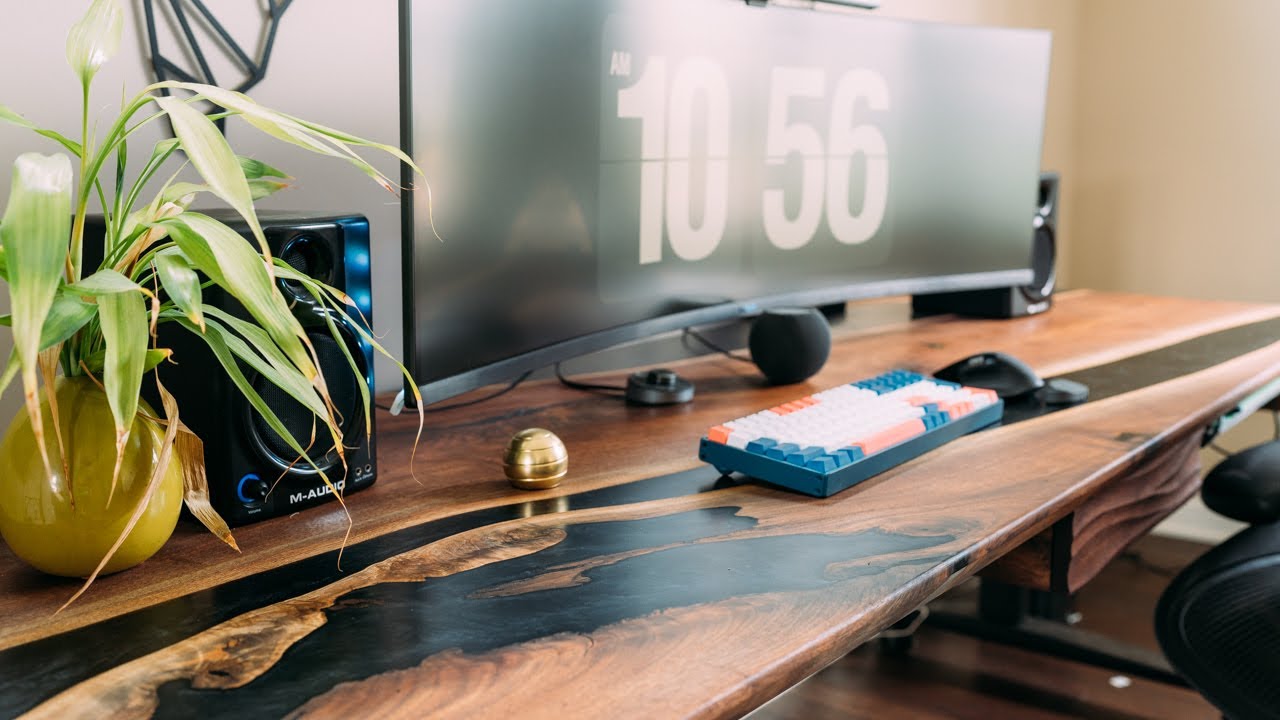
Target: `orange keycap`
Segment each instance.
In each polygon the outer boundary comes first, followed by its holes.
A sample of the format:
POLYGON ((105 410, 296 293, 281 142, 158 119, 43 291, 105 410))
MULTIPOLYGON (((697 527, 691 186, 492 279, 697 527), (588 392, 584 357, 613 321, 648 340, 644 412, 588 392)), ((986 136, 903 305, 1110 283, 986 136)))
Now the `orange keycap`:
POLYGON ((728 439, 731 432, 727 427, 721 426, 713 426, 708 432, 708 440, 722 444, 727 444, 728 439))
POLYGON ((857 445, 862 448, 864 454, 869 455, 908 439, 925 431, 925 427, 922 420, 915 418, 882 430, 868 437, 863 438, 857 445))
POLYGON ((967 414, 972 411, 972 403, 968 401, 954 401, 949 403, 940 404, 939 409, 944 412, 948 413, 952 420, 957 419, 967 414))

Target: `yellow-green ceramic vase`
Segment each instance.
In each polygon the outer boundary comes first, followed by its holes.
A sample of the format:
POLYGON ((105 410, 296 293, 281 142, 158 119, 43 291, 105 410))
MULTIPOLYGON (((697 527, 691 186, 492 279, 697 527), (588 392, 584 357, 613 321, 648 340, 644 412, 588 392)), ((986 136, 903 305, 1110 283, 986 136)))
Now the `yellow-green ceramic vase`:
MULTIPOLYGON (((19 411, 0 444, 0 535, 17 556, 41 571, 60 576, 83 577, 90 575, 121 533, 148 486, 163 443, 163 430, 153 421, 137 416, 131 429, 114 495, 108 500, 116 455, 114 424, 105 393, 88 378, 59 378, 55 384, 60 426, 69 461, 70 477, 65 476, 47 396, 42 389, 41 406, 51 470, 45 470, 25 408, 19 411)), ((103 570, 104 574, 123 570, 145 561, 165 543, 175 529, 183 493, 180 465, 174 458, 136 526, 103 570)), ((139 413, 153 414, 143 403, 139 413)))

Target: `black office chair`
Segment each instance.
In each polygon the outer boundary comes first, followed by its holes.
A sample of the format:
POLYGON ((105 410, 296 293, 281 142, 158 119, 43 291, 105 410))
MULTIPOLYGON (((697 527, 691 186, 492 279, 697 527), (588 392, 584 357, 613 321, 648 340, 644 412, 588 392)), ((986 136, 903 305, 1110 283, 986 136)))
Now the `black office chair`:
POLYGON ((1162 595, 1156 610, 1156 635, 1169 661, 1180 674, 1227 717, 1235 719, 1280 718, 1280 439, 1243 451, 1221 462, 1207 477, 1201 494, 1207 506, 1225 516, 1252 524, 1201 557, 1180 573, 1162 595))

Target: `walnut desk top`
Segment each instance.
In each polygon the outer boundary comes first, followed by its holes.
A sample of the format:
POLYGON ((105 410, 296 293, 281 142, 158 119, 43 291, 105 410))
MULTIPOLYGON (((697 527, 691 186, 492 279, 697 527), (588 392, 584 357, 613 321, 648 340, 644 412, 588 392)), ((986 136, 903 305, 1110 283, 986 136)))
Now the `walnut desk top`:
POLYGON ((841 333, 825 370, 805 384, 767 389, 748 365, 712 356, 680 365, 699 390, 693 404, 666 408, 640 408, 540 381, 483 404, 430 415, 412 480, 408 457, 417 418, 378 416, 380 476, 374 487, 348 497, 355 529, 338 565, 346 519, 337 507, 325 507, 239 529, 240 556, 185 521, 164 550, 138 568, 100 580, 68 610, 52 615, 78 584, 40 576, 0 548, 0 717, 254 716, 443 717, 731 717, 743 714, 833 661, 905 614, 1048 528, 1143 459, 1203 428, 1249 393, 1280 376, 1280 307, 1080 291, 1061 295, 1048 314, 1003 322, 938 318, 841 333), (722 482, 695 458, 698 438, 713 424, 820 389, 899 367, 929 371, 984 349, 1011 352, 1046 376, 1066 375, 1091 385, 1095 395, 1084 405, 965 437, 826 500, 803 497, 749 482, 722 482), (500 454, 512 432, 533 425, 555 430, 570 449, 570 475, 561 488, 531 493, 512 489, 501 475, 500 454))

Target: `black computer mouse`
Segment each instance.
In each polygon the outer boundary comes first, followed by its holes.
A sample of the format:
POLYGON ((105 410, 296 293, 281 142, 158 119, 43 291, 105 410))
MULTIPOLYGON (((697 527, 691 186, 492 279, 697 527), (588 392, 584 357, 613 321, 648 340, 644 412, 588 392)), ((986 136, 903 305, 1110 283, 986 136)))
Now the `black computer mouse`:
POLYGON ((1007 399, 1022 396, 1042 388, 1045 384, 1043 379, 1025 363, 1010 355, 999 352, 984 352, 961 360, 934 373, 936 378, 970 386, 994 390, 1000 398, 1007 399))

